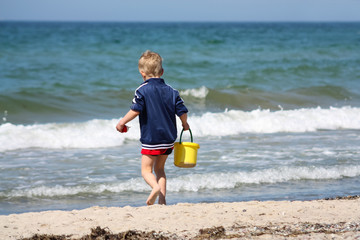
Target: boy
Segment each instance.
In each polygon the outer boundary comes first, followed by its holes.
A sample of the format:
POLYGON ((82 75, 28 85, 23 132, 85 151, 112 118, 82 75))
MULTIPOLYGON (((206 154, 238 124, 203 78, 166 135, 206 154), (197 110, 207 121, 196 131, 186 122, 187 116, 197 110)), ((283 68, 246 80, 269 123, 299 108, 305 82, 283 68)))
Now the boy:
POLYGON ((158 204, 166 204, 166 177, 164 169, 165 163, 168 156, 172 151, 177 136, 176 119, 175 114, 179 117, 182 123, 184 130, 188 130, 189 126, 187 122, 187 110, 180 96, 178 91, 167 85, 161 77, 164 72, 162 65, 162 59, 159 54, 149 51, 145 51, 141 56, 138 64, 140 73, 144 81, 135 91, 135 96, 132 102, 131 108, 127 114, 120 120, 116 127, 119 132, 123 132, 124 125, 139 115, 142 148, 141 171, 144 180, 151 186, 152 190, 146 202, 149 205, 153 205, 159 195, 158 204), (155 176, 153 173, 154 168, 155 176))

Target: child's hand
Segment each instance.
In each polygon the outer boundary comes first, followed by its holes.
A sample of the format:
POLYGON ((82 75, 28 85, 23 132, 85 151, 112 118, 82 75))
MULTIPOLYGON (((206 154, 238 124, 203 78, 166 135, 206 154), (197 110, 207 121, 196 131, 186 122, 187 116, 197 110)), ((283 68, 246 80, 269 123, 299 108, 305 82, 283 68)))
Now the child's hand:
POLYGON ((125 124, 129 122, 139 115, 141 113, 133 110, 129 110, 129 112, 120 120, 116 126, 117 131, 124 133, 128 131, 129 127, 125 125, 125 124))
POLYGON ((120 133, 124 133, 128 131, 128 127, 127 126, 122 124, 119 122, 116 127, 117 131, 122 132, 120 133))
POLYGON ((184 130, 188 130, 190 129, 189 125, 187 121, 187 113, 182 114, 180 117, 179 117, 182 123, 183 128, 184 130))
POLYGON ((182 125, 184 130, 189 130, 190 128, 188 123, 187 122, 183 124, 182 125))

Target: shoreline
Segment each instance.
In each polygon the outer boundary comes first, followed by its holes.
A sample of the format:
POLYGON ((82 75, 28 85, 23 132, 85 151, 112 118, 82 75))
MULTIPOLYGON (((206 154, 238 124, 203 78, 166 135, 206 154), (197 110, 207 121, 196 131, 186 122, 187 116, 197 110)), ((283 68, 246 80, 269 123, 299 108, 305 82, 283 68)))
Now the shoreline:
POLYGON ((209 239, 235 239, 240 238, 263 239, 322 239, 329 237, 336 239, 351 239, 360 238, 360 196, 350 196, 319 200, 303 201, 257 201, 225 203, 226 202, 192 204, 186 203, 164 206, 158 205, 139 207, 93 207, 81 210, 65 211, 54 211, 34 212, 18 214, 0 215, 0 239, 19 239, 30 238, 36 235, 54 235, 62 238, 55 239, 77 239, 90 234, 92 230, 99 233, 125 236, 127 234, 134 236, 139 234, 137 239, 209 239))

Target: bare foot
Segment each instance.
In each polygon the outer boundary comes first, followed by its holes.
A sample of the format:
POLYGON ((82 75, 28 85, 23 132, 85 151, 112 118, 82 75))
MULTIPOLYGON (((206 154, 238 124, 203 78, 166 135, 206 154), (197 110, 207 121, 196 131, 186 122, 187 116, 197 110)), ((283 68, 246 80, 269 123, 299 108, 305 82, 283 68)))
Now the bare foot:
POLYGON ((147 205, 153 205, 155 202, 160 192, 160 186, 155 186, 152 190, 146 202, 147 205))
POLYGON ((166 205, 166 201, 165 200, 163 201, 159 201, 158 204, 161 205, 166 205))
POLYGON ((160 191, 159 196, 158 204, 162 205, 166 205, 166 200, 164 195, 163 195, 160 191))

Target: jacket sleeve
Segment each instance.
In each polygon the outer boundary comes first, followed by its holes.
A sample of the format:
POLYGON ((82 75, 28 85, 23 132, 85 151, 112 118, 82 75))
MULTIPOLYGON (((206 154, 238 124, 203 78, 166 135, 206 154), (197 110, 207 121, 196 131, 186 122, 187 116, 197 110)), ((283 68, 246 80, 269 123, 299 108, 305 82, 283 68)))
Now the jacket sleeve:
POLYGON ((145 100, 143 94, 138 90, 136 90, 135 93, 135 95, 132 101, 132 104, 130 108, 131 109, 135 111, 142 112, 144 110, 145 106, 145 100))
POLYGON ((175 109, 176 115, 180 117, 182 114, 183 116, 183 114, 188 112, 188 110, 184 104, 184 102, 182 98, 180 96, 178 91, 175 91, 175 109))

